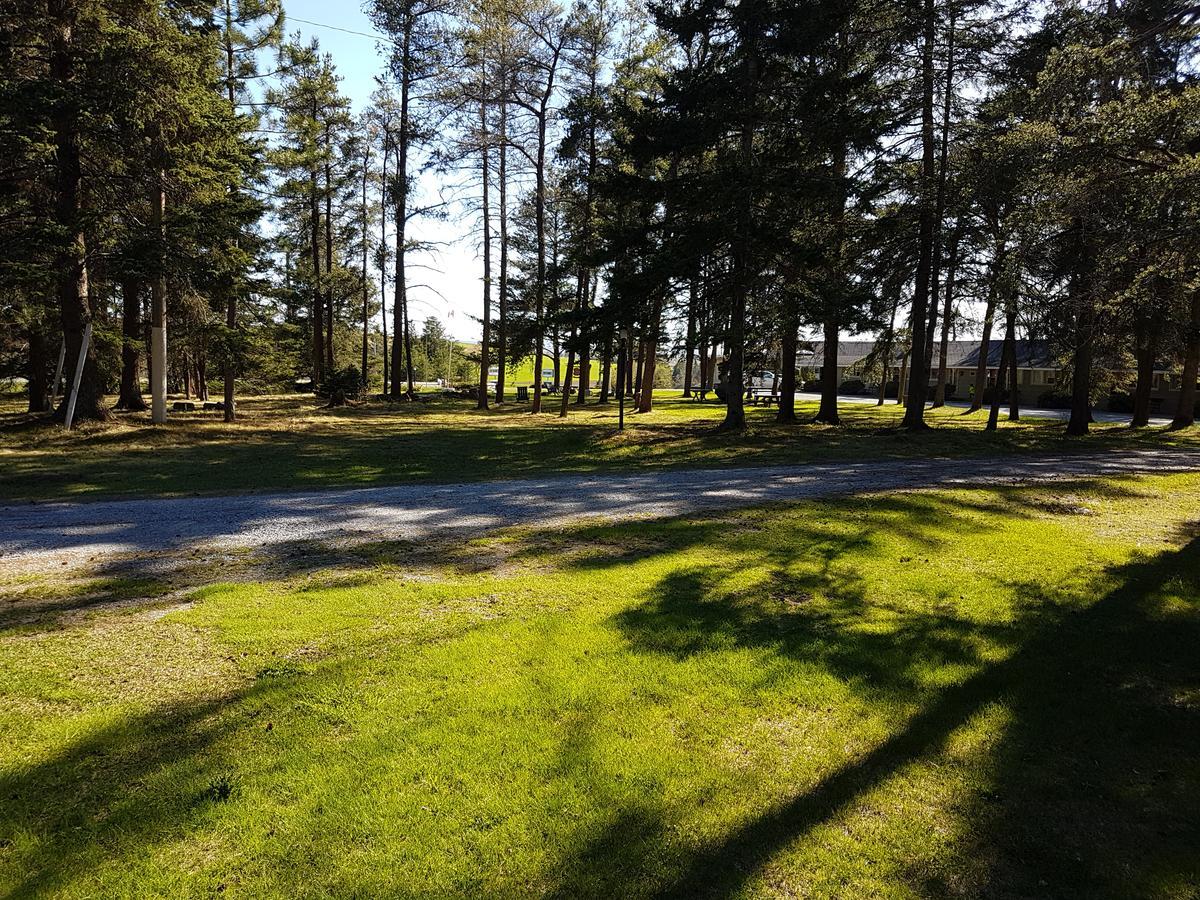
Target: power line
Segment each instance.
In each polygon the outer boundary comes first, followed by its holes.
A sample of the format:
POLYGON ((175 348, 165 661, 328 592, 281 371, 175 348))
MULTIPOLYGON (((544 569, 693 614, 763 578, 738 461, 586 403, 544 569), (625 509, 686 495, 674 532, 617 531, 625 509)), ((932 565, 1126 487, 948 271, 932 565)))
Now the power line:
POLYGON ((286 17, 291 20, 319 28, 323 28, 348 34, 365 37, 386 43, 396 45, 396 42, 384 36, 377 33, 368 33, 308 20, 291 15, 286 17))

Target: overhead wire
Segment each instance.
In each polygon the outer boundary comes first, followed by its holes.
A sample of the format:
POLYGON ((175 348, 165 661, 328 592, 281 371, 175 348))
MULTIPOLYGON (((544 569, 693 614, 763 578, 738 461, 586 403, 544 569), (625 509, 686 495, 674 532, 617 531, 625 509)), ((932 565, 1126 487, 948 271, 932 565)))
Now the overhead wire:
POLYGON ((316 27, 369 38, 389 44, 396 45, 395 41, 381 34, 364 32, 309 20, 291 15, 287 15, 289 20, 305 24, 316 27))

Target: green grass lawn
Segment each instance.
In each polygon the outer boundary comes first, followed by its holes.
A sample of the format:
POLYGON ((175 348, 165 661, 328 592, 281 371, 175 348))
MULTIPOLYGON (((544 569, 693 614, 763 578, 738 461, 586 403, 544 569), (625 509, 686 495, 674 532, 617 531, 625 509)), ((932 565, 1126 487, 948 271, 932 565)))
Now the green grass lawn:
POLYGON ((1198 475, 848 498, 657 522, 499 534, 437 548, 382 544, 351 552, 315 547, 235 581, 193 589, 133 580, 10 582, 0 627, 0 897, 210 896, 905 897, 1196 897, 1200 890, 1200 479, 1198 475))
MULTIPOLYGON (((1061 421, 1032 420, 984 433, 985 416, 951 408, 930 413, 935 429, 918 436, 898 431, 902 408, 844 404, 844 427, 775 425, 773 410, 751 407, 749 432, 739 435, 714 434, 725 407, 685 401, 675 392, 663 392, 650 415, 629 414, 627 431, 616 432, 616 406, 573 408, 566 422, 549 413, 533 417, 524 404, 479 413, 463 400, 398 405, 372 401, 352 408, 322 409, 312 397, 251 398, 241 402, 241 422, 226 426, 217 413, 174 416, 166 426, 153 427, 145 415, 121 415, 111 424, 85 426, 72 433, 26 422, 14 400, 0 414, 0 500, 98 497, 108 495, 165 495, 377 485, 419 480, 444 482, 679 466, 703 467, 797 463, 822 460, 981 455, 1021 452, 1099 449, 1120 446, 1200 445, 1200 432, 1133 431, 1121 425, 1101 425, 1086 439, 1066 439, 1061 421)), ((811 415, 816 408, 806 403, 800 412, 811 415)))

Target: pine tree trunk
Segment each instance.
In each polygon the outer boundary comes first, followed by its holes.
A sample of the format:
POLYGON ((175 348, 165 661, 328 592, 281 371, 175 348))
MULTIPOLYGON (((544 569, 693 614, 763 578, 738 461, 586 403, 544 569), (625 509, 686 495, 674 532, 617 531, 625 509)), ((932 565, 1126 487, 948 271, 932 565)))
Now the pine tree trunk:
POLYGON ((1007 317, 1003 347, 987 424, 985 430, 992 431, 997 430, 999 414, 1005 382, 1009 371, 1015 361, 1015 325, 1011 311, 1007 317))
POLYGON ((796 365, 798 338, 798 327, 794 315, 789 311, 784 317, 783 329, 781 336, 781 353, 779 379, 779 401, 776 422, 783 424, 792 424, 797 421, 795 410, 796 377, 796 365))
POLYGON ((646 345, 644 339, 639 339, 636 360, 636 371, 632 378, 633 392, 634 396, 638 397, 642 389, 645 360, 645 355, 646 345))
POLYGON ((317 173, 315 169, 310 172, 309 194, 310 236, 310 246, 312 271, 312 297, 311 310, 313 382, 314 389, 318 389, 325 379, 324 366, 325 359, 323 295, 321 285, 321 258, 320 239, 321 219, 317 173))
POLYGON ((412 30, 414 26, 411 10, 405 16, 401 46, 400 73, 401 93, 399 130, 397 144, 395 205, 396 243, 394 318, 392 357, 392 379, 391 397, 396 400, 413 397, 411 346, 407 316, 406 257, 406 236, 408 185, 408 156, 412 136, 410 123, 411 55, 412 30), (408 375, 408 386, 406 390, 401 377, 402 371, 408 375))
POLYGON ((591 385, 591 337, 589 325, 591 310, 594 309, 599 277, 597 273, 585 271, 586 278, 583 287, 585 293, 583 314, 581 318, 579 357, 580 375, 576 399, 576 406, 583 406, 590 393, 591 385))
POLYGON ((367 204, 368 178, 370 167, 370 143, 364 143, 361 202, 361 233, 362 267, 361 283, 362 297, 362 332, 361 363, 360 374, 364 391, 369 382, 369 360, 368 356, 369 342, 369 282, 367 278, 369 259, 368 232, 369 228, 367 204))
POLYGON ((332 168, 329 155, 333 151, 328 148, 325 167, 325 265, 326 279, 325 296, 326 318, 326 361, 327 373, 332 375, 336 370, 334 331, 335 318, 333 281, 332 274, 334 270, 333 231, 333 220, 332 202, 333 188, 331 182, 332 168))
POLYGON ((1077 295, 1074 299, 1076 308, 1075 341, 1072 368, 1072 386, 1071 411, 1066 433, 1072 436, 1080 436, 1088 433, 1091 420, 1090 382, 1091 378, 1093 350, 1093 311, 1089 285, 1080 278, 1076 278, 1077 295))
POLYGON ((579 367, 580 375, 578 383, 575 402, 576 406, 583 406, 590 392, 591 382, 591 365, 590 346, 587 342, 587 336, 580 334, 580 340, 579 367))
POLYGON ((200 401, 207 402, 209 399, 206 368, 206 361, 203 352, 196 354, 195 364, 197 391, 197 397, 200 401))
MULTIPOLYGON (((537 158, 535 169, 535 221, 537 256, 535 292, 535 382, 531 412, 538 413, 541 409, 543 383, 541 374, 543 363, 545 334, 546 242, 545 208, 546 204, 546 163, 548 106, 553 83, 553 73, 547 79, 546 92, 543 97, 538 118, 537 158)), ((557 365, 555 371, 557 380, 557 365)))
MULTIPOLYGON (((571 333, 568 343, 568 355, 566 377, 561 396, 559 418, 566 418, 568 413, 575 361, 575 344, 577 336, 576 327, 573 323, 571 333)), ((587 289, 585 282, 582 277, 577 280, 573 321, 578 322, 585 293, 587 289)))
POLYGON ((924 419, 926 397, 928 388, 929 354, 926 338, 930 299, 935 236, 934 188, 935 184, 934 93, 935 89, 933 59, 936 30, 936 13, 934 0, 922 0, 925 18, 921 68, 922 90, 922 115, 921 138, 922 148, 920 209, 919 214, 919 253, 911 315, 912 343, 907 405, 903 425, 910 430, 921 430, 928 427, 924 419))
POLYGON ((838 408, 838 356, 840 328, 831 308, 827 313, 827 318, 824 324, 823 362, 821 376, 821 398, 818 412, 814 421, 831 425, 840 425, 840 418, 838 408))
MULTIPOLYGON (((238 112, 235 90, 236 65, 233 38, 233 13, 231 0, 225 0, 224 9, 223 48, 225 52, 227 97, 230 110, 235 116, 238 112)), ((226 346, 223 370, 223 404, 224 422, 231 423, 236 419, 235 398, 236 363, 233 346, 226 346)), ((237 298, 235 290, 231 289, 226 304, 226 325, 231 334, 237 329, 237 298)), ((230 190, 236 194, 236 184, 230 190)), ((366 269, 364 264, 364 279, 366 269)))
POLYGON ((49 411, 50 397, 49 371, 50 359, 49 340, 39 323, 35 322, 28 331, 28 344, 29 348, 27 380, 28 398, 28 413, 43 413, 49 411))
POLYGON ((1016 422, 1020 420, 1019 362, 1017 358, 1016 326, 1017 310, 1017 298, 1014 292, 1008 299, 1008 317, 1009 323, 1006 327, 1006 341, 1010 342, 1009 377, 1010 382, 1009 399, 1009 410, 1008 417, 1009 421, 1016 422))
POLYGON ((1149 425, 1154 373, 1154 366, 1158 348, 1159 316, 1155 313, 1146 313, 1138 316, 1135 325, 1135 355, 1137 363, 1137 380, 1134 395, 1131 427, 1140 428, 1149 425))
POLYGON ((630 355, 629 342, 622 341, 619 335, 616 339, 618 343, 617 351, 617 365, 615 387, 615 395, 619 399, 625 396, 629 382, 629 371, 628 362, 630 355))
MULTIPOLYGON (((745 321, 751 276, 751 232, 753 225, 753 196, 748 188, 742 188, 739 197, 739 206, 732 244, 732 277, 730 326, 726 342, 728 360, 725 390, 726 413, 720 429, 728 431, 743 431, 746 425, 744 386, 745 321)), ((759 84, 758 23, 746 20, 741 38, 746 56, 744 81, 745 97, 745 114, 740 124, 739 147, 739 162, 742 174, 749 185, 753 183, 754 161, 755 116, 759 84)))
POLYGON ((1003 240, 997 236, 995 249, 988 277, 988 290, 979 351, 975 374, 974 393, 971 406, 968 412, 978 412, 982 407, 989 365, 990 345, 994 322, 1000 279, 1006 253, 1003 240))
POLYGON ((380 268, 383 383, 381 397, 386 398, 390 396, 389 389, 390 360, 388 334, 388 313, 386 307, 386 267, 387 247, 386 238, 387 216, 387 164, 390 148, 390 132, 385 126, 381 174, 380 253, 380 268))
POLYGON ((1200 291, 1194 291, 1191 299, 1190 320, 1188 325, 1181 386, 1178 407, 1170 427, 1176 429, 1188 427, 1195 423, 1197 399, 1197 379, 1200 374, 1200 291))
POLYGON ((482 65, 481 101, 480 105, 481 149, 483 275, 483 313, 481 326, 480 375, 477 404, 477 409, 486 411, 489 407, 489 395, 488 378, 490 365, 489 350, 491 323, 491 300, 492 296, 491 273, 490 177, 488 124, 486 98, 487 97, 486 59, 482 65))
MULTIPOLYGON (((939 318, 939 298, 943 291, 941 276, 943 257, 945 225, 946 195, 949 167, 950 124, 954 92, 955 48, 955 20, 956 6, 952 3, 948 3, 947 66, 945 73, 935 211, 934 244, 933 248, 930 293, 929 318, 926 339, 929 360, 925 374, 926 385, 932 374, 932 354, 939 318)), ((944 370, 944 357, 939 357, 939 371, 944 370)), ((942 405, 937 399, 935 390, 934 407, 942 405)))
POLYGON ((506 85, 501 94, 499 123, 498 201, 499 233, 500 243, 498 313, 496 336, 496 353, 498 364, 498 373, 495 396, 497 404, 504 404, 507 348, 508 298, 508 218, 507 195, 507 114, 506 85))
POLYGON ((641 373, 639 377, 640 383, 637 411, 644 413, 652 411, 653 401, 654 380, 657 366, 656 352, 658 343, 652 339, 643 346, 644 359, 641 373))
MULTIPOLYGON (((888 381, 891 370, 891 363, 895 341, 895 322, 899 304, 899 289, 898 289, 891 307, 891 314, 882 353, 881 379, 876 406, 881 407, 885 405, 888 381)), ((898 399, 900 395, 900 386, 898 383, 897 389, 898 399)))
MULTIPOLYGON (((164 259, 157 258, 157 269, 151 281, 151 338, 150 383, 152 398, 152 421, 157 424, 165 423, 167 416, 167 284, 164 259)), ((160 240, 165 240, 165 197, 160 175, 151 191, 151 222, 154 234, 160 240)))
MULTIPOLYGON (((225 422, 232 422, 236 419, 235 402, 235 380, 236 368, 232 348, 227 348, 223 369, 223 417, 225 422)), ((226 312, 226 325, 231 335, 237 328, 237 301, 236 296, 232 295, 227 299, 226 312)))
POLYGON ((143 341, 141 281, 134 277, 127 277, 122 282, 122 368, 117 409, 129 411, 144 411, 147 407, 141 391, 140 373, 141 346, 143 341))
POLYGON ((551 328, 552 366, 553 371, 552 386, 554 391, 561 391, 562 385, 561 360, 561 344, 558 326, 556 325, 551 328))
POLYGON ((657 362, 657 353, 658 339, 661 327, 664 304, 664 299, 660 293, 653 303, 647 327, 644 345, 644 366, 640 378, 641 388, 638 407, 638 412, 647 413, 653 409, 653 395, 657 362))
POLYGON ((696 351, 696 338, 698 287, 697 279, 693 277, 689 282, 689 295, 687 333, 685 341, 685 365, 683 391, 683 397, 688 398, 692 397, 692 384, 696 351))
MULTIPOLYGON (((70 0, 49 0, 48 9, 52 29, 49 64, 51 81, 59 92, 51 117, 54 146, 55 223, 64 237, 55 254, 59 309, 66 346, 64 400, 55 414, 60 420, 65 418, 86 327, 92 321, 88 285, 88 248, 81 221, 82 201, 82 178, 74 79, 74 47, 75 3, 70 0)), ((95 344, 92 340, 85 353, 74 410, 74 421, 107 419, 96 361, 95 344)))
POLYGON ((943 294, 944 294, 939 347, 939 358, 933 408, 944 407, 947 384, 949 340, 953 314, 953 305, 956 283, 959 234, 959 224, 956 219, 947 254, 948 258, 948 265, 943 294))
POLYGON ((711 348, 711 353, 708 359, 706 367, 706 375, 704 383, 704 387, 706 391, 711 391, 715 389, 717 371, 719 356, 719 349, 720 345, 718 337, 714 336, 711 348))
POLYGON ((612 358, 612 337, 606 334, 602 347, 601 362, 602 370, 599 403, 604 404, 608 403, 610 398, 612 358))

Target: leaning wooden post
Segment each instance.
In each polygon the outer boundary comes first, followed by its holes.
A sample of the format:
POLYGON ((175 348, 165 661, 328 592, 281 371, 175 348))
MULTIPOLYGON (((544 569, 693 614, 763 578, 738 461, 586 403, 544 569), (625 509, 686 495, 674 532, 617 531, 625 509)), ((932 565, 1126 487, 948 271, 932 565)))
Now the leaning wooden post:
POLYGON ((63 376, 66 352, 66 341, 65 336, 61 344, 55 373, 51 388, 51 407, 58 396, 59 389, 63 376))
POLYGON ((72 388, 68 401, 64 423, 64 427, 69 431, 72 426, 81 379, 86 360, 92 332, 92 324, 90 320, 85 326, 76 367, 74 372, 72 388))
MULTIPOLYGON (((152 421, 157 424, 165 423, 167 383, 166 364, 167 339, 166 332, 166 275, 163 268, 165 248, 160 247, 158 258, 158 271, 152 281, 152 313, 150 376, 152 399, 152 421)), ((159 182, 153 189, 151 199, 152 224, 156 239, 164 241, 164 218, 165 196, 160 176, 159 182)))

